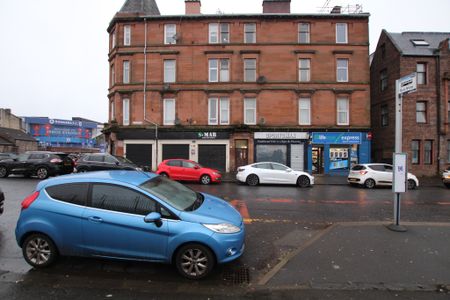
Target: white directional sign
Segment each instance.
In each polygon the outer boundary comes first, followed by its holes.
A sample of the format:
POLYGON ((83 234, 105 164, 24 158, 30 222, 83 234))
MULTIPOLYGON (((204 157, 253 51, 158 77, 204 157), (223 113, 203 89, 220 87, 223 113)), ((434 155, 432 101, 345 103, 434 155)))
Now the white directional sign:
POLYGON ((407 182, 407 154, 405 153, 396 153, 395 152, 394 157, 393 183, 392 188, 394 193, 402 193, 406 192, 407 182))
POLYGON ((399 79, 398 82, 398 90, 400 94, 404 94, 408 93, 415 92, 417 88, 417 77, 416 73, 412 73, 399 79))

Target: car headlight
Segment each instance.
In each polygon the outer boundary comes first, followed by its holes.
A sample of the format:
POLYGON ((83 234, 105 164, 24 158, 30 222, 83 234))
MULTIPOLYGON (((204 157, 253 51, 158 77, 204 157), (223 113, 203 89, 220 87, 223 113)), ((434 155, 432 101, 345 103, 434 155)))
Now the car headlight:
POLYGON ((236 233, 240 231, 240 228, 234 225, 227 223, 223 223, 219 224, 203 224, 205 227, 217 233, 229 234, 236 233))

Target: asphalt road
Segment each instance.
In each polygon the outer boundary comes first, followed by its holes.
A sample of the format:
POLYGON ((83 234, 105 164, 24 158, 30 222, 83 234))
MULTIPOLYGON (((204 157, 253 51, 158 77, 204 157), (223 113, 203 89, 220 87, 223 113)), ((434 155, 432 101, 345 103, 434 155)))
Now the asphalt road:
MULTIPOLYGON (((81 258, 62 258, 54 267, 44 270, 34 270, 27 265, 21 256, 21 249, 15 244, 14 229, 20 209, 20 202, 33 191, 39 180, 14 177, 0 180, 0 185, 6 196, 5 212, 0 218, 0 299, 39 299, 42 291, 42 298, 57 299, 65 295, 72 299, 125 298, 158 297, 183 298, 186 294, 191 298, 205 299, 210 297, 217 298, 233 296, 268 298, 277 299, 294 297, 299 291, 290 294, 280 291, 254 291, 252 287, 265 274, 285 255, 303 244, 316 234, 335 222, 386 221, 392 220, 393 213, 392 194, 389 188, 369 190, 345 186, 315 186, 311 188, 302 189, 292 186, 262 186, 252 187, 230 183, 207 186, 188 184, 193 189, 222 197, 236 207, 244 217, 247 231, 246 252, 238 261, 220 267, 208 278, 200 282, 194 282, 181 278, 172 266, 145 263, 123 262, 81 258)), ((424 187, 405 193, 402 201, 401 220, 412 222, 450 222, 450 195, 448 189, 441 187, 424 187)), ((349 295, 348 291, 300 291, 304 297, 346 299, 349 295)), ((370 299, 384 298, 407 299, 410 292, 391 293, 391 291, 367 291, 361 295, 370 299)), ((429 294, 415 293, 417 299, 427 299, 429 294)))

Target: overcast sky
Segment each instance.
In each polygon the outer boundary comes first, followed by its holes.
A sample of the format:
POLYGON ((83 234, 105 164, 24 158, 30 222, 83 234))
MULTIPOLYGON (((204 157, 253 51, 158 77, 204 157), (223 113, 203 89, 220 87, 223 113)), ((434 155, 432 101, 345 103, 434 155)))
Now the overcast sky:
MULTIPOLYGON (((106 123, 108 117, 108 101, 107 97, 108 79, 108 37, 106 29, 113 16, 123 6, 124 0, 0 0, 0 108, 10 108, 13 114, 20 116, 43 116, 60 119, 70 119, 75 116, 106 123)), ((427 31, 450 32, 450 0, 341 0, 330 0, 329 6, 339 5, 343 6, 361 4, 364 12, 370 13, 370 51, 374 50, 382 29, 392 32, 413 31, 427 31)), ((262 0, 202 0, 202 14, 214 14, 219 10, 224 13, 262 13, 262 0)), ((326 0, 291 0, 291 13, 318 13, 326 0)), ((184 0, 157 0, 161 15, 184 14, 184 0)))

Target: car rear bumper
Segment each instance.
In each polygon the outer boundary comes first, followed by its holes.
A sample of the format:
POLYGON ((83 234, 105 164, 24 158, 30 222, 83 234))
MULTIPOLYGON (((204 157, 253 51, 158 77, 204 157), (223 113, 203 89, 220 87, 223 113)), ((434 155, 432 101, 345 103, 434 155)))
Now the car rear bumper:
POLYGON ((361 183, 361 179, 359 178, 352 177, 348 177, 347 180, 348 183, 361 183))

